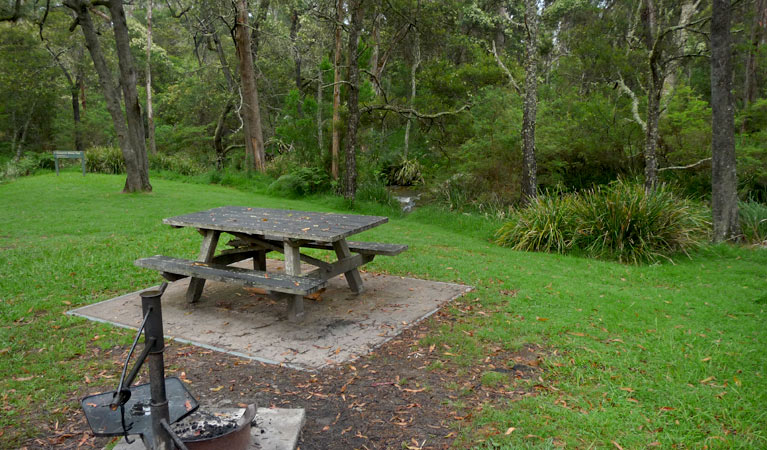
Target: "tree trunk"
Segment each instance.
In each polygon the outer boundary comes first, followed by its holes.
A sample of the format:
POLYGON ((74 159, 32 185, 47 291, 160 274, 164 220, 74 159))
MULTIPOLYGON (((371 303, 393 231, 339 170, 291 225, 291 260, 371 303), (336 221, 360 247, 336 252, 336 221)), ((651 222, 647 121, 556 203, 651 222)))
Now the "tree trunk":
POLYGON ((363 11, 362 4, 364 0, 350 0, 350 12, 351 20, 349 30, 348 52, 349 58, 348 79, 349 83, 348 106, 349 115, 347 127, 347 136, 345 149, 346 157, 344 197, 349 200, 354 200, 356 193, 356 180, 357 176, 356 163, 356 149, 357 131, 360 115, 358 102, 359 86, 359 69, 357 59, 359 33, 362 25, 363 11))
POLYGON ((295 72, 295 85, 299 95, 299 100, 297 103, 297 112, 299 119, 303 115, 302 111, 301 94, 302 83, 301 82, 301 63, 302 61, 300 52, 297 43, 297 35, 300 28, 300 17, 297 10, 294 8, 291 12, 291 20, 290 37, 294 62, 295 72))
MULTIPOLYGON (((760 44, 762 44, 767 26, 767 1, 763 0, 755 0, 754 17, 750 32, 749 47, 746 60, 745 77, 743 93, 743 108, 744 110, 757 99, 757 72, 758 68, 757 59, 760 44)), ((741 132, 745 132, 748 127, 748 121, 746 117, 742 124, 741 132)))
POLYGON ((737 185, 734 128, 734 111, 731 93, 732 76, 730 27, 731 13, 730 0, 713 0, 710 36, 711 54, 712 151, 712 205, 714 236, 714 242, 738 240, 740 233, 737 198, 737 185))
POLYGON ((154 115, 153 111, 152 96, 151 59, 152 37, 152 17, 153 1, 149 0, 147 2, 147 37, 146 60, 146 94, 147 98, 146 102, 148 127, 148 135, 149 147, 152 154, 156 154, 157 152, 155 137, 154 115))
POLYGON ((537 105, 537 71, 538 55, 537 44, 538 22, 538 4, 536 0, 525 0, 526 41, 526 66, 525 95, 523 109, 522 140, 523 150, 523 161, 521 187, 523 204, 526 203, 537 196, 537 173, 535 149, 535 136, 537 105))
POLYGON ((251 45, 252 61, 258 61, 258 52, 260 48, 260 25, 264 23, 266 20, 270 4, 270 0, 261 0, 259 4, 258 9, 253 21, 251 33, 251 45))
POLYGON ((128 139, 138 171, 132 173, 128 172, 124 192, 151 191, 152 187, 149 183, 148 163, 142 115, 136 87, 137 78, 130 46, 130 40, 122 0, 111 0, 109 6, 113 27, 118 58, 120 84, 122 88, 127 122, 128 139))
POLYGON ((381 0, 377 0, 374 7, 373 24, 371 32, 372 49, 370 63, 371 70, 375 77, 372 84, 376 96, 380 96, 382 93, 378 71, 380 47, 380 29, 383 16, 381 12, 381 0))
MULTIPOLYGON (((414 31, 413 58, 413 62, 411 66, 410 80, 411 88, 409 103, 409 107, 412 109, 414 104, 414 100, 416 95, 416 73, 421 63, 420 40, 420 33, 416 28, 414 31)), ((409 139, 411 126, 413 119, 412 115, 408 116, 404 139, 404 145, 403 158, 407 160, 409 151, 409 139)))
POLYGON ((645 0, 646 9, 644 14, 645 38, 645 44, 648 51, 648 60, 650 79, 650 84, 647 90, 648 99, 647 116, 645 133, 644 158, 645 168, 644 172, 645 178, 644 183, 646 192, 653 192, 657 185, 657 146, 659 137, 658 128, 660 109, 660 101, 662 93, 664 78, 663 70, 660 63, 662 45, 658 40, 664 37, 658 36, 657 23, 657 11, 653 0, 645 0))
MULTIPOLYGON (((133 114, 138 113, 138 120, 132 119, 130 123, 126 125, 126 119, 120 101, 120 94, 114 84, 111 72, 108 66, 95 28, 89 10, 89 3, 81 0, 67 0, 63 3, 75 12, 79 24, 83 32, 87 47, 93 61, 106 102, 107 109, 112 119, 125 164, 127 175, 123 192, 150 191, 146 152, 143 136, 143 127, 140 120, 140 112, 136 96, 132 105, 128 105, 128 110, 133 114), (133 129, 138 125, 138 130, 133 129), (136 138, 140 133, 140 139, 136 138)), ((131 79, 130 74, 132 67, 132 59, 125 60, 126 56, 130 57, 124 14, 120 0, 114 0, 118 5, 110 5, 110 13, 113 7, 120 13, 112 18, 118 50, 118 56, 120 60, 121 80, 123 84, 124 93, 132 90, 135 94, 135 70, 131 79), (133 88, 125 84, 130 84, 132 78, 133 88)))
POLYGON ((230 97, 225 104, 223 109, 219 115, 215 130, 213 143, 216 154, 216 168, 219 170, 223 169, 223 165, 226 153, 223 143, 223 139, 225 132, 225 124, 226 118, 233 107, 233 103, 230 97))
POLYGON ((75 150, 78 151, 83 151, 84 147, 82 139, 81 120, 79 99, 80 85, 82 82, 80 73, 78 74, 75 83, 70 86, 71 103, 73 112, 73 126, 75 150))
POLYGON ((237 20, 235 30, 235 37, 239 62, 239 68, 242 85, 244 125, 246 144, 246 151, 251 164, 249 167, 261 171, 265 171, 265 161, 259 104, 255 73, 251 50, 250 35, 247 31, 248 25, 248 17, 247 0, 237 0, 237 20))
POLYGON ((317 77, 318 77, 316 98, 317 104, 317 136, 318 148, 321 152, 323 148, 323 119, 322 112, 323 90, 323 81, 324 83, 322 67, 321 63, 318 63, 317 68, 317 77))
POLYGON ((335 45, 334 64, 333 106, 332 129, 331 160, 331 175, 336 181, 339 177, 339 166, 340 130, 341 126, 340 119, 340 89, 341 77, 340 73, 341 55, 341 29, 344 17, 343 9, 344 5, 343 0, 337 0, 336 5, 335 45))

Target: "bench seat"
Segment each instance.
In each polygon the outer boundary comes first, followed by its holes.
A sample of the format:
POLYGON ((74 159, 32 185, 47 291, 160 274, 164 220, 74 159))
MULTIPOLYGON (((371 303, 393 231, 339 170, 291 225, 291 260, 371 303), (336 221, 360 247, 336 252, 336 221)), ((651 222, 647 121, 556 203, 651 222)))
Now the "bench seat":
POLYGON ((157 270, 165 274, 176 275, 176 279, 186 277, 190 277, 236 284, 289 294, 300 295, 308 295, 316 292, 326 286, 327 282, 321 279, 289 275, 280 273, 268 273, 264 271, 240 268, 217 264, 207 263, 159 255, 136 260, 134 264, 140 267, 157 270))

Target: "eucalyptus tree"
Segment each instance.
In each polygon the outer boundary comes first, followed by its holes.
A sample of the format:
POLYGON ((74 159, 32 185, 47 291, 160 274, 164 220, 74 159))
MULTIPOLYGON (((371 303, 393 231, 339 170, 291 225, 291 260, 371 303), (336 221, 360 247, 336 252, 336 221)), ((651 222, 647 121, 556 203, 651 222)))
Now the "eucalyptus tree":
POLYGON ((731 92, 732 88, 731 38, 730 33, 732 10, 731 0, 713 0, 710 36, 711 56, 711 93, 713 138, 712 143, 712 208, 714 233, 713 238, 714 242, 734 240, 740 236, 740 228, 738 210, 737 183, 734 130, 734 105, 731 92))
POLYGON ((136 85, 136 72, 131 50, 125 13, 122 0, 98 0, 94 2, 87 0, 64 0, 63 4, 75 13, 75 21, 70 29, 80 26, 96 70, 109 112, 112 118, 125 163, 127 176, 123 192, 151 191, 152 187, 149 181, 148 161, 143 123, 136 85), (92 10, 99 16, 107 17, 98 7, 108 7, 110 23, 114 34, 119 70, 119 83, 125 108, 125 114, 122 109, 120 92, 115 84, 99 39, 99 32, 93 20, 92 10))

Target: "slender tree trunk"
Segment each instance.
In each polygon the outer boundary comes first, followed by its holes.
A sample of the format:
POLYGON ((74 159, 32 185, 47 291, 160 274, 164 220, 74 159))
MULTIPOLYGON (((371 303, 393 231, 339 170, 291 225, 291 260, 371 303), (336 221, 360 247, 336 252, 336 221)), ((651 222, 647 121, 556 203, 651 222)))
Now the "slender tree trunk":
POLYGON ((65 0, 64 4, 75 12, 98 76, 100 85, 106 101, 106 107, 112 118, 119 144, 122 152, 127 174, 124 192, 150 191, 147 161, 140 110, 135 92, 135 72, 132 68, 132 60, 128 43, 127 28, 121 0, 115 0, 110 5, 121 74, 120 79, 126 99, 126 109, 132 117, 127 122, 120 101, 120 94, 114 84, 113 78, 100 45, 100 41, 89 12, 90 3, 80 0, 65 0), (130 96, 131 90, 135 96, 130 96))
POLYGON ((663 87, 664 75, 660 65, 661 53, 661 46, 658 40, 663 38, 658 36, 657 23, 657 12, 654 0, 645 0, 646 7, 644 16, 645 36, 645 44, 648 51, 648 61, 650 77, 650 85, 647 90, 648 100, 644 152, 643 152, 645 167, 644 173, 645 177, 645 191, 650 192, 654 191, 657 185, 657 146, 659 137, 658 128, 660 109, 660 101, 663 87))
POLYGON ((370 68, 376 78, 373 83, 373 88, 376 95, 379 96, 382 94, 381 88, 379 84, 380 80, 378 72, 380 45, 380 32, 381 22, 383 18, 383 14, 381 14, 381 0, 376 0, 374 9, 373 24, 371 32, 371 38, 373 47, 371 53, 370 68))
POLYGON ((214 134, 213 144, 216 154, 216 168, 219 170, 223 169, 223 165, 226 153, 223 143, 223 139, 225 132, 225 122, 228 115, 233 107, 233 103, 230 98, 226 102, 223 109, 219 115, 214 134))
POLYGON ((347 135, 345 151, 346 155, 344 197, 349 200, 354 200, 356 193, 356 180, 357 176, 356 163, 356 150, 357 132, 360 115, 358 102, 359 86, 359 70, 357 58, 359 34, 362 26, 363 9, 362 4, 364 0, 350 0, 350 12, 351 20, 349 30, 349 38, 348 49, 349 61, 348 76, 349 86, 348 105, 349 117, 347 127, 347 135))
MULTIPOLYGON (((757 68, 758 70, 757 58, 760 44, 763 44, 765 29, 767 29, 767 1, 763 0, 755 0, 754 17, 750 32, 749 47, 746 59, 745 77, 743 93, 743 110, 756 100, 757 96, 757 68)), ((745 132, 748 127, 748 120, 744 120, 741 128, 741 132, 745 132)))
POLYGON ((75 83, 70 86, 71 103, 73 112, 73 126, 75 150, 78 151, 84 151, 84 146, 82 140, 81 122, 79 98, 81 78, 78 73, 75 83))
POLYGON ((732 76, 730 26, 731 16, 731 7, 730 0, 713 0, 710 36, 711 54, 712 151, 712 205, 714 236, 714 242, 737 240, 741 236, 738 211, 736 163, 734 133, 734 110, 731 92, 732 76))
POLYGON ((34 104, 30 107, 30 111, 26 119, 21 127, 18 131, 14 131, 14 140, 12 144, 12 150, 15 145, 15 156, 14 158, 17 163, 21 159, 23 155, 24 145, 26 137, 33 113, 34 108, 34 104))
POLYGON ((537 44, 538 22, 538 4, 536 0, 525 0, 526 41, 526 67, 525 94, 523 110, 522 138, 523 152, 523 161, 521 187, 523 203, 526 203, 537 196, 537 174, 535 140, 535 136, 537 105, 537 71, 538 55, 537 44))
POLYGON ((152 17, 153 1, 149 0, 147 2, 147 37, 146 60, 146 93, 147 97, 146 106, 147 107, 148 135, 149 147, 152 154, 156 154, 157 152, 155 137, 154 115, 153 111, 152 94, 151 59, 152 37, 152 17))
POLYGON ((336 7, 335 45, 334 62, 333 110, 332 127, 331 160, 331 175, 336 181, 339 177, 339 158, 341 122, 340 115, 340 92, 341 76, 340 72, 341 56, 341 28, 344 17, 343 8, 344 10, 344 0, 336 0, 336 7))
POLYGON ((242 85, 244 125, 246 137, 246 150, 253 168, 259 171, 265 171, 265 161, 258 94, 254 67, 251 50, 250 35, 247 31, 248 25, 248 15, 247 0, 237 0, 237 19, 235 31, 235 39, 237 43, 237 50, 239 61, 239 67, 242 85))
POLYGON ((323 148, 323 118, 322 113, 323 91, 323 72, 321 63, 318 63, 317 68, 317 77, 318 77, 316 98, 317 104, 317 132, 318 148, 321 152, 323 148))
MULTIPOLYGON (((413 62, 411 66, 410 77, 411 90, 410 94, 409 105, 412 110, 416 94, 416 73, 421 63, 420 40, 420 34, 416 27, 414 31, 413 58, 413 62)), ((413 120, 412 114, 410 115, 407 120, 404 139, 404 145, 403 158, 407 160, 409 151, 409 141, 411 125, 413 120)))
POLYGON ((298 48, 297 36, 300 28, 300 16, 297 9, 293 9, 291 12, 291 22, 290 37, 294 62, 295 72, 295 85, 299 95, 299 100, 297 103, 297 111, 298 117, 302 117, 303 113, 302 111, 301 92, 302 85, 301 80, 301 66, 302 60, 300 52, 298 48))
POLYGON ((258 53, 260 49, 260 27, 266 20, 270 4, 270 0, 260 0, 259 5, 251 27, 251 45, 252 61, 258 61, 258 53))

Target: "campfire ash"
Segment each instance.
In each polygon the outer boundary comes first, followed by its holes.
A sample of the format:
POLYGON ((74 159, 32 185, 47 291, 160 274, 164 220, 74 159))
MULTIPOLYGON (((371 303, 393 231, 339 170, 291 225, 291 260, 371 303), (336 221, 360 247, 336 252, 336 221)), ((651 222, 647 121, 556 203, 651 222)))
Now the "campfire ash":
POLYGON ((244 415, 244 410, 232 412, 218 412, 212 413, 201 411, 192 414, 183 420, 172 425, 173 431, 184 441, 191 441, 207 439, 212 439, 233 432, 238 426, 238 421, 244 415))

